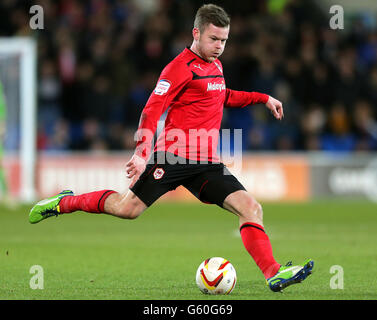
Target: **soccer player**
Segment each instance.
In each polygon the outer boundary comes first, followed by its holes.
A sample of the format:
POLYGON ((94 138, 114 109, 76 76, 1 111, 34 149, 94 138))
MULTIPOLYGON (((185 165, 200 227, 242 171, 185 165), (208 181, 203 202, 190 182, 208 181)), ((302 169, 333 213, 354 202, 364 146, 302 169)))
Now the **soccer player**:
POLYGON ((234 108, 262 103, 269 109, 275 118, 281 120, 283 116, 283 108, 281 102, 263 93, 238 91, 226 88, 221 62, 218 58, 222 53, 229 35, 230 18, 222 8, 213 4, 204 5, 197 11, 192 32, 193 40, 191 47, 187 47, 163 69, 156 86, 142 112, 136 137, 137 142, 134 154, 126 165, 127 174, 131 181, 129 190, 123 195, 112 190, 101 190, 75 196, 72 191, 66 190, 57 195, 39 202, 31 210, 29 217, 30 223, 36 223, 51 216, 73 212, 78 210, 93 213, 103 213, 127 219, 135 219, 165 193, 182 185, 195 195, 202 202, 214 204, 238 216, 241 236, 244 246, 262 272, 271 291, 279 291, 292 284, 302 281, 310 274, 314 263, 310 259, 300 265, 293 266, 289 264, 282 266, 274 259, 270 241, 264 229, 262 207, 256 200, 227 169, 216 153, 219 131, 224 107, 234 108), (157 140, 151 155, 151 149, 158 119, 168 109, 164 128, 157 140))

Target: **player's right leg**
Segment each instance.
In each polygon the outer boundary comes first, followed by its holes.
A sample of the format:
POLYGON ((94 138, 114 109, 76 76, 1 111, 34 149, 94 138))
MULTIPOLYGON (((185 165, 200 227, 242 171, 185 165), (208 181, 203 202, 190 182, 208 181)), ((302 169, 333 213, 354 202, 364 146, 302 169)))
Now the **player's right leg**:
POLYGON ((29 216, 30 223, 37 223, 47 218, 55 215, 56 216, 65 213, 69 213, 77 211, 83 211, 91 213, 103 213, 126 219, 134 219, 140 215, 147 207, 130 189, 126 194, 121 194, 111 190, 104 190, 92 192, 74 196, 72 191, 66 190, 54 196, 43 200, 37 203, 31 210, 29 216))
POLYGON ((153 155, 154 162, 148 163, 145 169, 134 186, 129 189, 124 195, 111 190, 101 190, 74 196, 72 191, 64 191, 53 197, 38 202, 31 210, 29 216, 30 223, 36 223, 54 215, 56 216, 60 214, 81 211, 92 213, 103 213, 126 219, 134 219, 140 215, 146 208, 150 206, 161 196, 167 192, 174 189, 179 185, 179 181, 171 180, 170 175, 177 177, 176 166, 167 164, 157 165, 157 154, 153 155))
POLYGON ((108 214, 121 218, 128 219, 134 219, 141 215, 141 213, 147 209, 147 205, 142 201, 130 190, 125 194, 113 193, 108 197, 104 204, 104 211, 108 214))

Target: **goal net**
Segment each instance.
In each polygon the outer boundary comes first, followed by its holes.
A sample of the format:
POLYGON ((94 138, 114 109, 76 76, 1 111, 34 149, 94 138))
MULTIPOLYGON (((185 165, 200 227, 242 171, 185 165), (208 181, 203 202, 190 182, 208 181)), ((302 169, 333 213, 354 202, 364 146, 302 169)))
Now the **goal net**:
POLYGON ((1 163, 0 186, 1 184, 0 199, 7 193, 21 202, 30 202, 34 200, 36 195, 35 188, 36 131, 36 45, 35 41, 29 38, 20 37, 4 38, 0 37, 0 122, 1 144, 0 149, 1 163))

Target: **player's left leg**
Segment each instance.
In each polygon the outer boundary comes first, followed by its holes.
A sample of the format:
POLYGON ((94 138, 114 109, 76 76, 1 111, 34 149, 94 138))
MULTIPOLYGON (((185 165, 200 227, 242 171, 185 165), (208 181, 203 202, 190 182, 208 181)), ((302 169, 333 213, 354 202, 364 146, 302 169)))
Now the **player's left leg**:
POLYGON ((263 221, 263 214, 261 205, 250 195, 239 181, 229 171, 223 164, 211 164, 207 166, 203 166, 203 172, 183 185, 203 202, 216 204, 221 207, 235 214, 239 217, 239 221, 242 240, 245 247, 262 271, 266 279, 274 275, 280 269, 280 264, 276 262, 272 254, 272 250, 268 235, 264 232, 263 221))
POLYGON ((241 237, 245 247, 263 273, 267 283, 272 291, 280 291, 290 285, 303 281, 307 276, 311 274, 314 263, 310 258, 301 265, 293 266, 290 262, 286 266, 282 266, 276 262, 273 256, 272 247, 269 238, 265 232, 263 224, 263 212, 262 207, 254 198, 254 197, 244 190, 238 190, 228 195, 224 200, 223 207, 235 214, 239 217, 239 221, 241 237))
POLYGON ((239 217, 239 224, 242 241, 245 247, 263 273, 266 279, 267 279, 275 275, 281 266, 274 258, 271 244, 269 238, 264 229, 263 222, 263 213, 262 206, 245 190, 238 190, 228 195, 225 199, 222 207, 235 214, 239 217))
POLYGON ((272 291, 280 291, 287 286, 302 281, 310 274, 313 267, 313 261, 309 260, 302 265, 294 266, 281 266, 274 258, 270 241, 265 231, 263 224, 263 211, 262 207, 254 198, 230 172, 222 163, 217 165, 209 165, 205 168, 204 172, 194 178, 190 179, 184 186, 203 202, 216 204, 238 216, 241 236, 244 245, 247 250, 263 273, 269 286, 272 291))
POLYGON ((263 228, 263 210, 261 205, 255 200, 253 196, 249 194, 246 190, 237 190, 226 197, 223 204, 223 208, 235 214, 239 217, 239 221, 240 227, 245 223, 254 223, 259 225, 263 228))

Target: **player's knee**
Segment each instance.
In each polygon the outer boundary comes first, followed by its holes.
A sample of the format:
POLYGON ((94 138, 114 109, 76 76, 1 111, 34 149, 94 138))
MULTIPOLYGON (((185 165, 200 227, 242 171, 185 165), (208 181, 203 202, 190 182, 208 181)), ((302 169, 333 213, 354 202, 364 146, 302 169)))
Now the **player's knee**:
POLYGON ((246 208, 244 212, 244 218, 248 219, 252 221, 257 220, 255 221, 262 222, 263 220, 263 210, 261 204, 257 201, 250 195, 248 195, 248 196, 245 201, 246 201, 246 208))
POLYGON ((260 221, 263 221, 263 209, 260 203, 256 202, 255 209, 255 214, 260 221))
POLYGON ((142 212, 143 212, 145 207, 143 205, 136 203, 132 202, 128 202, 130 203, 123 204, 119 206, 117 215, 121 218, 126 219, 133 220, 140 216, 142 212))

